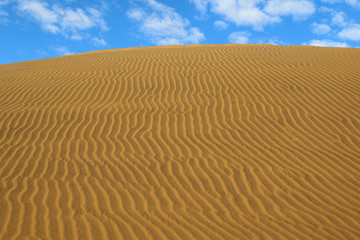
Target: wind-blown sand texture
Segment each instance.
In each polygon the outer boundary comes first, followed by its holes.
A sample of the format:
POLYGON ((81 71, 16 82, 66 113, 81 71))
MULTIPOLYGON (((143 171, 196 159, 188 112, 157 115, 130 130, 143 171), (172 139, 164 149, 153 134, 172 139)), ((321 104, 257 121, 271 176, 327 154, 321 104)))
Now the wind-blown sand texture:
POLYGON ((10 64, 0 66, 0 239, 289 239, 360 239, 360 50, 298 46, 246 45, 189 46, 157 47, 99 51, 56 58, 10 64))

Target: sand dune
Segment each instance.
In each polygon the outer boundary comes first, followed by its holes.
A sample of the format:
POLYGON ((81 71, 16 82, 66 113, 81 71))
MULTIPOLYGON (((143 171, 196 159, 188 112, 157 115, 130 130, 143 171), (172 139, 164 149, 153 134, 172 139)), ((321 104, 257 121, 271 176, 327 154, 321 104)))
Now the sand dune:
POLYGON ((10 64, 0 66, 0 239, 344 239, 360 239, 360 50, 296 46, 248 45, 196 45, 190 46, 157 47, 99 51, 56 58, 10 64))

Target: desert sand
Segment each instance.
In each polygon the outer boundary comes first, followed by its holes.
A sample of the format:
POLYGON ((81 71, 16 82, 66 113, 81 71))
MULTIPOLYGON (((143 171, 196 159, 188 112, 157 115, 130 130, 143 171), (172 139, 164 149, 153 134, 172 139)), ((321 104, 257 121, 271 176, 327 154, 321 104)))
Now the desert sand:
POLYGON ((258 239, 360 239, 360 49, 297 46, 249 45, 191 45, 107 50, 40 60, 0 65, 0 239, 258 239))

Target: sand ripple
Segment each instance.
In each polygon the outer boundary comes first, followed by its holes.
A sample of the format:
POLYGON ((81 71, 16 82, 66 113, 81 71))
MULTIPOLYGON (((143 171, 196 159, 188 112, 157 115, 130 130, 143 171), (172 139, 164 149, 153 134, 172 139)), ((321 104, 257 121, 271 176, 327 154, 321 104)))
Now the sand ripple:
POLYGON ((285 47, 266 45, 196 45, 192 46, 140 48, 101 51, 56 58, 10 64, 0 66, 0 239, 344 239, 360 239, 360 50, 295 46, 285 47))

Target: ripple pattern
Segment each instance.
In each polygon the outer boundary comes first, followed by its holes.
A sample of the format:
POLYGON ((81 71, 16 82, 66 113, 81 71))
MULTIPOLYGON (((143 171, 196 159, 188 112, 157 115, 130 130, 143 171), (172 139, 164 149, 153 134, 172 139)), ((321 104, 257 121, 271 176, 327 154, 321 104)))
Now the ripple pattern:
POLYGON ((262 239, 360 239, 360 50, 300 46, 244 45, 198 45, 138 48, 99 51, 57 58, 0 65, 0 239, 262 239))

